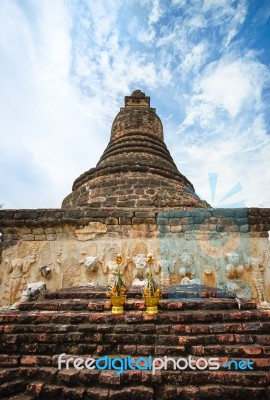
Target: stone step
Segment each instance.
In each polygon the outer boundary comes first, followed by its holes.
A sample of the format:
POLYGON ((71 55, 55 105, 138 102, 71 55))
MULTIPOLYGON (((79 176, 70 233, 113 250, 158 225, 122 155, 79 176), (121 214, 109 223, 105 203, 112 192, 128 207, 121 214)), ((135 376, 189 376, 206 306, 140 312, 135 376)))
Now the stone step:
MULTIPOLYGON (((44 385, 41 390, 38 396, 22 393, 18 395, 3 397, 2 400, 23 400, 42 399, 75 400, 79 399, 84 400, 177 400, 181 399, 186 400, 206 400, 210 399, 223 400, 230 400, 234 399, 243 400, 252 399, 265 400, 269 400, 269 388, 262 388, 254 386, 248 387, 238 386, 230 386, 230 387, 219 385, 208 384, 203 386, 186 386, 182 387, 169 385, 157 385, 153 388, 145 386, 132 386, 119 389, 105 389, 98 386, 91 388, 86 388, 82 387, 72 388, 66 387, 60 388, 56 385, 44 385)), ((33 387, 28 389, 34 391, 33 387)))
POLYGON ((17 311, 8 311, 0 313, 0 331, 2 325, 7 325, 12 323, 21 324, 42 324, 46 323, 59 324, 69 324, 90 323, 105 324, 109 323, 116 324, 144 323, 149 322, 157 324, 174 324, 211 323, 234 322, 269 321, 270 314, 270 310, 257 309, 245 310, 199 310, 160 310, 159 314, 153 315, 148 314, 144 311, 138 310, 126 310, 123 314, 115 315, 108 311, 99 312, 81 311, 66 311, 62 310, 58 311, 53 310, 17 311))
POLYGON ((43 345, 47 343, 51 344, 55 343, 60 345, 64 342, 67 346, 70 343, 99 343, 112 344, 110 343, 136 345, 141 344, 182 346, 220 344, 246 344, 255 343, 268 346, 270 345, 270 336, 259 333, 253 334, 239 333, 235 334, 231 333, 195 335, 162 334, 149 334, 137 333, 135 336, 134 333, 97 333, 70 332, 66 333, 41 333, 19 334, 6 334, 2 335, 2 339, 0 345, 0 350, 3 351, 11 345, 27 345, 31 343, 43 345))
MULTIPOLYGON (((132 296, 127 299, 124 314, 116 315, 112 314, 110 300, 100 297, 82 297, 72 288, 60 294, 67 296, 24 303, 19 311, 5 311, 0 313, 0 368, 0 397, 8 399, 65 399, 137 399, 161 400, 174 399, 243 399, 256 398, 266 399, 269 394, 270 346, 270 310, 257 309, 254 301, 243 301, 243 308, 239 309, 235 299, 227 297, 181 299, 163 298, 160 302, 158 315, 150 315, 146 313, 144 303, 139 292, 135 290, 132 296), (120 376, 114 371, 85 370, 77 371, 70 362, 70 369, 58 370, 58 355, 65 352, 66 357, 98 358, 106 356, 124 358, 129 355, 137 359, 141 357, 170 357, 174 359, 192 357, 196 360, 200 358, 219 357, 221 366, 218 371, 202 370, 173 371, 173 359, 168 366, 168 370, 157 371, 154 376, 151 371, 124 371, 120 376), (232 359, 238 363, 243 359, 253 363, 254 370, 230 370, 227 363, 232 359)), ((93 291, 81 290, 88 296, 93 291)), ((101 290, 97 291, 101 297, 105 293, 101 290)), ((189 293, 194 293, 193 287, 189 293)))
MULTIPOLYGON (((80 299, 54 299, 50 300, 41 300, 34 302, 29 302, 21 303, 19 307, 20 311, 48 310, 55 311, 61 310, 82 311, 106 311, 111 310, 111 301, 102 299, 93 299, 89 301, 80 299)), ((158 308, 161 310, 215 310, 238 309, 238 305, 235 299, 193 299, 185 301, 176 301, 168 299, 161 299, 158 308)), ((124 307, 125 311, 136 310, 147 310, 143 299, 136 299, 128 298, 124 307)), ((242 300, 241 310, 256 309, 256 303, 253 301, 246 301, 242 300)))
POLYGON ((0 325, 0 330, 3 335, 11 334, 24 333, 28 335, 42 333, 66 333, 70 332, 95 333, 103 333, 107 332, 116 333, 133 333, 136 329, 137 333, 168 335, 173 334, 181 335, 182 334, 189 335, 202 334, 253 333, 270 333, 270 321, 261 322, 257 321, 228 322, 224 323, 211 321, 211 322, 172 324, 154 324, 148 321, 137 324, 133 323, 126 324, 122 322, 118 324, 112 323, 104 324, 85 322, 87 323, 71 324, 42 323, 33 325, 27 324, 17 324, 0 325))
MULTIPOLYGON (((176 300, 189 299, 223 298, 236 298, 233 293, 220 289, 198 284, 194 284, 190 285, 180 285, 168 287, 162 287, 162 297, 176 300)), ((82 286, 78 287, 74 287, 61 289, 57 291, 45 294, 45 299, 74 299, 78 298, 83 299, 106 299, 106 292, 109 288, 106 286, 91 287, 82 286)), ((142 296, 142 287, 138 286, 131 286, 126 297, 140 299, 142 296)))
POLYGON ((270 380, 269 372, 223 371, 181 371, 157 371, 154 376, 151 371, 125 371, 118 375, 114 371, 80 370, 71 369, 67 370, 56 371, 56 374, 48 373, 48 369, 41 371, 36 370, 34 374, 29 373, 26 379, 22 373, 24 379, 6 383, 1 385, 1 398, 16 398, 15 393, 23 392, 24 396, 34 396, 34 398, 83 399, 94 398, 101 399, 96 394, 101 393, 106 399, 123 398, 128 395, 137 400, 142 395, 150 399, 161 399, 182 398, 181 395, 196 399, 210 398, 210 393, 212 399, 226 399, 229 391, 230 396, 238 394, 235 398, 244 399, 243 395, 256 396, 251 398, 267 399, 267 390, 270 380))
POLYGON ((21 380, 20 379, 16 380, 8 381, 0 385, 0 398, 7 397, 9 398, 11 395, 19 393, 24 391, 26 387, 26 383, 25 380, 21 380))
MULTIPOLYGON (((157 358, 168 356, 170 359, 187 358, 190 356, 195 360, 199 359, 202 357, 208 359, 212 357, 219 357, 220 361, 220 369, 226 370, 229 362, 232 360, 239 361, 243 359, 252 361, 252 366, 255 371, 269 370, 270 366, 270 360, 268 352, 265 352, 265 348, 253 345, 249 346, 245 345, 242 352, 240 346, 236 347, 231 347, 227 350, 225 345, 222 349, 215 347, 211 353, 210 347, 196 346, 192 347, 189 352, 182 348, 159 346, 153 347, 153 351, 149 352, 147 347, 144 352, 141 345, 137 347, 133 345, 123 348, 121 345, 116 348, 117 351, 110 353, 106 346, 101 353, 95 352, 87 353, 86 348, 84 352, 77 352, 78 348, 70 349, 60 349, 60 351, 51 355, 39 354, 3 354, 0 361, 1 373, 1 382, 6 382, 19 377, 23 372, 27 378, 30 372, 34 374, 37 369, 41 370, 53 367, 58 369, 58 359, 60 354, 62 354, 61 359, 63 359, 63 365, 66 365, 66 360, 69 359, 69 366, 73 367, 73 359, 81 357, 82 359, 93 358, 97 359, 107 356, 111 358, 119 358, 124 359, 129 356, 135 359, 142 357, 147 358, 151 356, 157 358), (67 351, 72 349, 73 352, 67 351), (221 365, 225 362, 225 366, 221 365)), ((229 368, 233 370, 235 366, 233 361, 229 368)), ((169 369, 172 369, 173 365, 169 363, 169 369)))
MULTIPOLYGON (((34 381, 38 379, 43 382, 59 382, 73 386, 77 386, 82 383, 87 386, 91 386, 97 381, 109 386, 130 384, 135 383, 139 384, 143 382, 153 383, 158 381, 167 382, 172 382, 184 384, 192 384, 201 385, 213 380, 217 383, 228 384, 235 382, 251 385, 256 382, 260 386, 264 386, 270 383, 270 377, 269 368, 264 371, 252 370, 246 370, 236 369, 234 362, 230 365, 230 369, 221 366, 225 359, 221 358, 220 361, 221 365, 219 370, 198 370, 193 371, 190 369, 181 371, 173 369, 173 363, 171 360, 176 360, 181 357, 171 357, 166 369, 156 370, 154 374, 148 370, 144 371, 138 370, 126 370, 117 375, 115 370, 105 370, 101 371, 97 369, 91 370, 86 369, 78 370, 73 367, 73 362, 69 362, 69 369, 64 369, 65 363, 62 364, 62 369, 58 370, 57 360, 55 356, 55 365, 50 367, 42 366, 24 366, 17 368, 3 369, 6 379, 1 384, 1 388, 6 387, 8 382, 17 382, 21 379, 34 381)), ((62 359, 69 359, 72 355, 68 355, 62 359)), ((192 357, 195 362, 201 358, 192 357)), ((234 361, 240 361, 241 359, 235 357, 234 361)), ((83 357, 77 355, 72 357, 83 357)), ((85 359, 90 356, 83 356, 85 359)), ((141 357, 134 357, 135 360, 141 357)), ((110 358, 118 357, 115 355, 110 358)))

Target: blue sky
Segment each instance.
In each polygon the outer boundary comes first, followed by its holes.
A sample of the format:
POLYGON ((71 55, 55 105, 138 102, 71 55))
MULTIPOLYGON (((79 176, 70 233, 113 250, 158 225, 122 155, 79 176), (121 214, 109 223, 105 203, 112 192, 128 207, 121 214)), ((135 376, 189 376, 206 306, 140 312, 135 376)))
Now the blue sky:
POLYGON ((7 208, 59 208, 62 200, 70 191, 73 181, 83 172, 96 165, 109 140, 111 123, 124 102, 124 96, 139 88, 151 97, 151 105, 156 108, 163 123, 166 143, 179 169, 194 185, 197 192, 214 206, 241 206, 270 207, 270 2, 266 0, 118 0, 100 1, 52 0, 0 0, 0 202, 7 208))

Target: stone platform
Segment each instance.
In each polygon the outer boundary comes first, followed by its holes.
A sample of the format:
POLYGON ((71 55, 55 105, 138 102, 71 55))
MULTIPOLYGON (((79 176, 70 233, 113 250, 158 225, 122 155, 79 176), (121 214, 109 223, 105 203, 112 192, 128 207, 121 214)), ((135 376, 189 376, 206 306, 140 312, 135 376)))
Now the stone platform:
POLYGON ((124 315, 111 315, 111 303, 105 296, 104 289, 81 288, 63 289, 47 295, 45 299, 21 304, 19 311, 8 311, 0 313, 0 367, 0 399, 83 399, 100 400, 127 399, 131 400, 204 399, 268 399, 270 395, 270 358, 270 310, 258 310, 254 301, 243 301, 241 310, 234 298, 221 298, 213 297, 213 292, 204 290, 204 298, 182 299, 170 299, 166 293, 160 302, 158 315, 149 315, 145 313, 145 307, 138 289, 132 289, 127 300, 124 315), (152 371, 128 370, 117 375, 115 370, 84 370, 79 371, 74 368, 58 370, 57 361, 60 353, 65 353, 70 357, 74 356, 99 358, 103 356, 120 357, 171 357, 175 359, 191 356, 195 359, 201 358, 218 357, 221 366, 219 370, 172 370, 172 362, 167 370, 159 370, 153 376, 152 371), (250 359, 254 364, 254 370, 231 370, 221 365, 231 360, 250 359))

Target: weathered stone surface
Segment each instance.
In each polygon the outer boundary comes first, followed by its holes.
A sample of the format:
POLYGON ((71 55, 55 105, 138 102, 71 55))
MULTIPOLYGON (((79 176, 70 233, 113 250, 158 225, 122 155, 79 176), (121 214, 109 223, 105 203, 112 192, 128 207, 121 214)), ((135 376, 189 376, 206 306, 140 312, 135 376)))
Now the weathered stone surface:
POLYGON ((36 398, 79 399, 150 399, 191 398, 196 399, 207 398, 208 388, 216 399, 224 399, 227 392, 240 399, 245 400, 248 394, 264 397, 268 383, 269 357, 269 311, 254 308, 255 302, 243 301, 243 309, 239 310, 236 302, 229 298, 209 298, 211 292, 204 292, 207 296, 203 302, 163 299, 159 314, 152 316, 136 310, 138 300, 136 296, 137 290, 132 289, 128 307, 124 315, 116 316, 105 310, 104 305, 107 301, 104 291, 96 289, 70 288, 50 295, 51 299, 39 300, 32 305, 42 305, 36 310, 0 313, 1 342, 10 352, 10 346, 19 343, 29 346, 27 356, 23 348, 18 348, 14 355, 0 354, 0 364, 2 368, 0 373, 1 393, 11 399, 17 393, 23 395, 25 389, 36 398), (118 375, 112 370, 76 370, 71 362, 68 369, 63 368, 59 371, 57 360, 60 353, 66 353, 64 360, 78 356, 84 358, 105 356, 118 357, 131 356, 135 359, 139 357, 171 357, 167 370, 156 371, 154 376, 151 371, 127 370, 118 375), (221 364, 231 359, 250 359, 256 367, 254 371, 227 370, 222 367, 217 371, 204 370, 200 371, 185 370, 181 371, 174 370, 172 360, 191 355, 196 359, 200 357, 219 357, 221 364), (100 306, 90 308, 87 312, 77 311, 79 305, 87 308, 89 302, 100 306), (56 322, 59 318, 65 321, 64 325, 56 322), (84 296, 90 298, 90 302, 79 298, 84 296), (237 319, 238 322, 229 322, 237 319), (169 307, 170 303, 175 307, 169 307))
POLYGON ((91 169, 80 176, 73 184, 73 192, 63 202, 63 208, 92 207, 107 209, 147 207, 160 210, 165 208, 170 209, 177 207, 208 207, 207 203, 200 200, 195 193, 192 184, 177 169, 163 139, 163 129, 162 124, 154 109, 150 107, 150 99, 138 89, 125 99, 125 107, 120 110, 112 125, 110 141, 108 145, 96 167, 91 169))

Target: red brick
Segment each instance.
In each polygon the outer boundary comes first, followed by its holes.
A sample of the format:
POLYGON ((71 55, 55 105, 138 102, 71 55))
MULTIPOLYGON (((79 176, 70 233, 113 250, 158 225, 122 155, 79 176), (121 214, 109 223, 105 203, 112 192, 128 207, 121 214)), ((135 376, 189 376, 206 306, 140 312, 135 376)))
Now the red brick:
POLYGON ((24 381, 20 380, 15 380, 17 381, 7 382, 1 385, 0 390, 0 398, 2 398, 7 395, 9 400, 11 395, 15 393, 21 392, 25 390, 26 384, 24 381))
POLYGON ((186 326, 186 333, 199 334, 209 333, 209 327, 206 325, 192 325, 190 326, 186 326))
POLYGON ((270 345, 270 335, 258 335, 257 337, 256 335, 256 340, 259 344, 266 345, 270 345))
POLYGON ((23 354, 28 353, 36 353, 38 350, 38 343, 28 343, 24 342, 20 344, 20 352, 25 353, 23 354))
POLYGON ((42 397, 47 397, 45 398, 49 399, 57 397, 61 398, 60 397, 62 393, 62 387, 57 385, 49 384, 47 384, 43 386, 41 393, 42 397))
POLYGON ((175 400, 180 399, 177 394, 177 390, 175 386, 164 385, 160 387, 158 395, 159 395, 159 400, 175 400))
POLYGON ((185 325, 181 324, 182 325, 173 325, 172 327, 172 331, 176 333, 176 334, 183 333, 190 333, 191 331, 191 327, 189 325, 185 325))
POLYGON ((252 359, 252 360, 257 367, 261 368, 270 367, 270 358, 254 358, 256 359, 252 359))
POLYGON ((124 400, 131 399, 131 393, 132 395, 131 388, 127 387, 122 389, 117 390, 113 389, 110 389, 109 394, 108 400, 124 400))
POLYGON ((255 323, 244 323, 242 324, 244 332, 259 332, 261 330, 261 326, 259 322, 255 323))
POLYGON ((10 381, 11 379, 18 378, 20 374, 19 373, 19 369, 17 368, 13 368, 11 369, 0 369, 0 385, 6 381, 10 381))
POLYGON ((142 379, 142 374, 146 373, 144 372, 146 371, 134 370, 126 370, 128 371, 123 371, 120 376, 121 384, 124 385, 129 384, 127 385, 136 384, 140 384, 142 379))
POLYGON ((9 334, 5 334, 1 336, 2 340, 3 343, 12 344, 14 344, 18 342, 19 340, 19 335, 9 334))
POLYGON ((44 382, 32 382, 27 385, 27 391, 36 396, 38 396, 40 393, 44 385, 44 382))
POLYGON ((200 355, 204 355, 205 353, 204 346, 200 345, 196 346, 192 346, 191 349, 192 354, 200 356, 200 355))
POLYGON ((270 333, 270 322, 261 322, 261 324, 260 324, 262 332, 265 332, 270 333))
POLYGON ((135 345, 123 344, 121 344, 117 346, 117 352, 120 354, 127 354, 132 355, 136 354, 137 350, 137 346, 135 345))
POLYGON ((130 311, 125 314, 125 322, 128 323, 137 323, 143 321, 141 320, 145 320, 145 313, 144 313, 141 311, 130 311))
POLYGON ((47 334, 45 333, 41 333, 37 335, 37 340, 40 342, 46 342, 47 340, 47 334))
POLYGON ((88 400, 108 400, 109 392, 109 390, 107 389, 95 388, 93 387, 86 390, 85 399, 88 400))
POLYGON ((151 314, 143 313, 142 316, 142 320, 145 321, 155 321, 159 319, 159 318, 158 314, 151 314))
POLYGON ((16 331, 16 326, 12 325, 5 325, 7 326, 2 326, 4 334, 5 333, 14 333, 12 332, 16 331))
POLYGON ((155 331, 159 334, 167 334, 171 333, 172 330, 172 326, 170 325, 157 325, 156 327, 153 325, 149 325, 149 329, 148 332, 155 332, 155 331))
POLYGON ((244 335, 239 334, 235 334, 234 336, 235 338, 235 342, 238 343, 253 343, 253 339, 251 335, 244 334, 244 335))
POLYGON ((21 356, 10 355, 6 355, 2 354, 0 358, 0 366, 3 367, 9 367, 19 365, 19 363, 21 356))
POLYGON ((72 388, 64 387, 62 392, 63 398, 65 398, 71 400, 83 399, 84 394, 85 390, 84 388, 80 388, 76 387, 77 388, 72 388))
POLYGON ((120 385, 121 383, 121 379, 120 375, 122 374, 116 375, 117 370, 112 370, 114 371, 101 371, 99 378, 99 381, 107 385, 120 385))
POLYGON ((64 369, 59 371, 57 376, 57 380, 62 383, 63 382, 69 384, 74 384, 77 382, 79 371, 74 368, 69 368, 71 369, 64 369))
POLYGON ((263 346, 263 350, 264 354, 270 355, 270 346, 263 346))
POLYGON ((93 302, 89 302, 88 305, 88 309, 91 311, 102 311, 104 309, 104 305, 101 303, 93 302))
POLYGON ((21 361, 21 365, 34 365, 32 366, 39 365, 51 365, 51 357, 49 356, 43 356, 25 355, 27 356, 22 356, 21 361))
POLYGON ((196 398, 199 394, 200 389, 199 387, 191 386, 181 388, 177 387, 177 394, 179 395, 183 395, 187 398, 189 399, 196 398))
POLYGON ((109 300, 107 301, 105 301, 103 307, 104 311, 108 311, 111 310, 112 306, 111 305, 111 301, 109 300))
POLYGON ((137 345, 136 352, 136 354, 141 355, 149 355, 154 354, 155 347, 154 346, 146 345, 137 345))
POLYGON ((169 302, 167 305, 168 310, 179 310, 183 309, 183 303, 181 302, 169 302))
POLYGON ((42 366, 38 368, 38 374, 40 379, 49 380, 53 380, 57 374, 59 370, 58 371, 57 367, 53 368, 54 367, 46 367, 42 366))
POLYGON ((216 335, 216 338, 217 342, 227 343, 231 343, 235 341, 235 338, 233 334, 219 334, 221 335, 216 335))
POLYGON ((154 398, 154 392, 153 388, 147 387, 133 387, 132 390, 132 400, 153 400, 154 398))
POLYGON ((200 386, 200 395, 201 395, 203 399, 209 399, 211 400, 216 398, 218 399, 222 399, 224 394, 224 390, 223 387, 218 386, 214 385, 206 385, 204 386, 200 386))
POLYGON ((84 369, 79 372, 79 376, 78 381, 89 384, 90 383, 96 384, 99 378, 99 370, 96 369, 92 370, 84 369))
POLYGON ((244 346, 242 347, 245 354, 248 355, 258 355, 262 353, 262 347, 257 345, 253 345, 251 346, 244 346))

